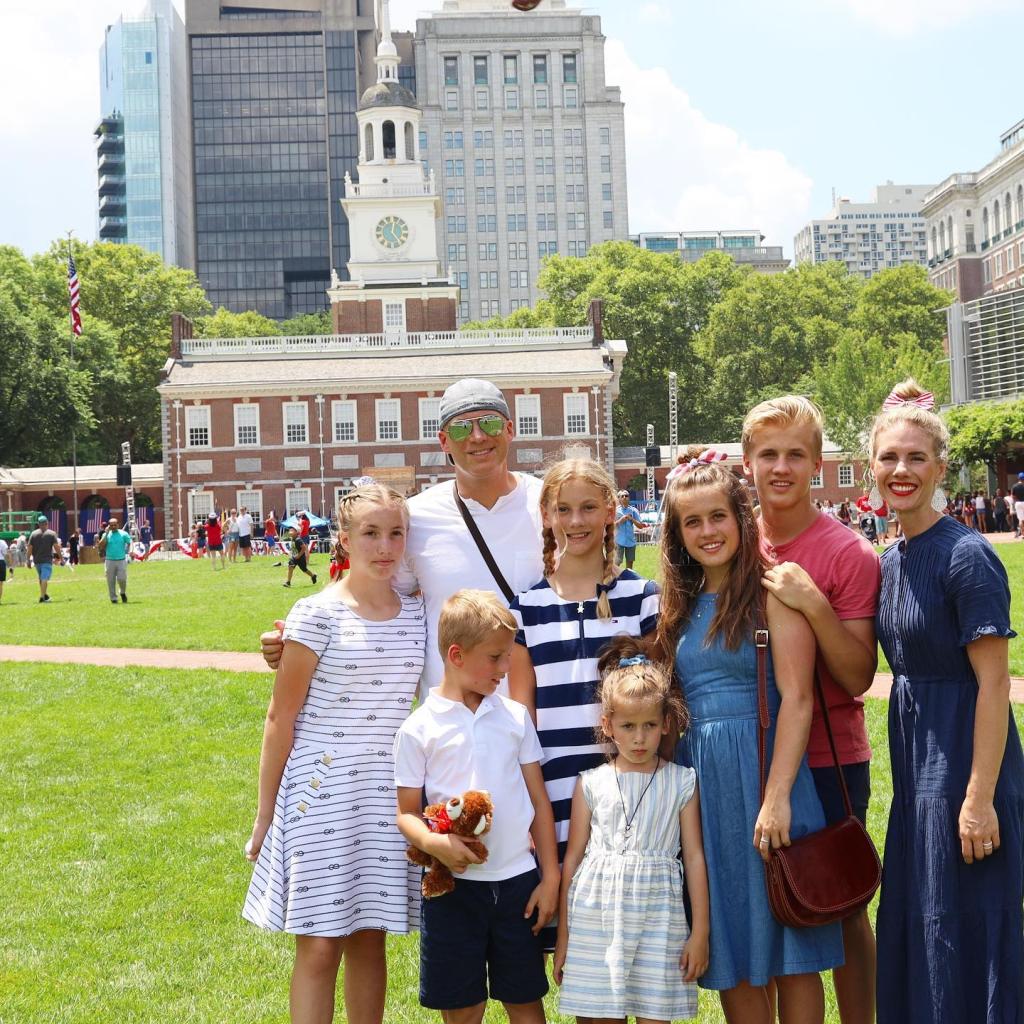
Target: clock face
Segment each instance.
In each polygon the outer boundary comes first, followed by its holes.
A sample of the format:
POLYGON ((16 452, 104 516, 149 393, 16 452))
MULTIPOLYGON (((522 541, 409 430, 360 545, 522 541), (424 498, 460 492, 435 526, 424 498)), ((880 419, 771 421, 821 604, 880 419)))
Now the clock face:
POLYGON ((383 247, 393 250, 397 249, 406 243, 409 237, 409 228, 405 221, 394 215, 389 215, 381 219, 377 225, 375 231, 376 239, 383 247))

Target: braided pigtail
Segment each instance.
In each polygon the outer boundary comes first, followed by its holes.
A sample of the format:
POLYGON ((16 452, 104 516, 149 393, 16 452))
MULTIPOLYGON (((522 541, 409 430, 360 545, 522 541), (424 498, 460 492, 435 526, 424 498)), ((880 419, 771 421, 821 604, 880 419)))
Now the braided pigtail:
MULTIPOLYGON (((615 563, 615 524, 611 522, 606 525, 604 543, 604 551, 605 557, 603 569, 602 584, 606 585, 612 582, 618 574, 618 568, 615 563)), ((598 617, 603 620, 611 619, 612 615, 609 596, 607 591, 602 591, 597 604, 598 617)))
POLYGON ((553 531, 549 526, 545 526, 542 533, 543 541, 543 550, 544 578, 550 577, 554 574, 556 567, 556 544, 553 531))

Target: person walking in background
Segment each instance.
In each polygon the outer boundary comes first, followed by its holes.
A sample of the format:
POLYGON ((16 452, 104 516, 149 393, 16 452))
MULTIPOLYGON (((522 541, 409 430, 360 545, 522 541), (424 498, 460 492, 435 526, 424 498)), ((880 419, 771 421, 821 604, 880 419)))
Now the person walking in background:
POLYGON ((1011 489, 1011 493, 1014 503, 1016 522, 1015 536, 1019 539, 1024 538, 1024 472, 1019 472, 1017 481, 1011 489))
POLYGON ((941 513, 949 438, 946 426, 932 410, 933 400, 911 379, 895 387, 870 431, 870 462, 877 486, 897 513, 905 538, 882 556, 882 586, 877 619, 878 638, 895 675, 888 713, 893 792, 886 835, 880 903, 878 909, 878 1024, 1003 1024, 1021 1021, 1024 999, 1024 756, 1009 702, 1010 593, 1006 570, 989 542, 941 513))
POLYGON ((222 569, 226 569, 222 526, 219 518, 214 512, 207 517, 207 550, 209 554, 212 569, 216 571, 216 562, 219 555, 222 569))
POLYGON ((287 579, 283 586, 290 587, 293 574, 296 568, 310 577, 313 584, 317 583, 317 576, 309 570, 307 562, 308 549, 306 543, 299 534, 296 527, 290 527, 289 531, 290 557, 288 563, 287 579))
POLYGON ((252 537, 254 525, 254 519, 244 506, 240 511, 237 520, 238 543, 246 563, 251 562, 252 552, 252 537))
POLYGON ((637 512, 629 503, 629 490, 619 490, 618 495, 618 505, 614 522, 615 526, 615 541, 616 547, 615 564, 620 565, 624 562, 627 570, 632 570, 635 558, 636 548, 635 528, 644 525, 637 512))
POLYGON ((76 527, 71 533, 68 539, 70 565, 73 568, 79 564, 79 552, 81 540, 81 533, 76 527))
POLYGON ((995 532, 1000 533, 1007 532, 1008 526, 1006 501, 1002 489, 997 489, 993 501, 993 511, 995 532))
POLYGON ((237 513, 235 509, 231 509, 222 525, 226 540, 226 551, 228 562, 236 562, 239 543, 239 537, 237 513))
POLYGON ((128 603, 126 591, 128 558, 132 543, 131 535, 120 528, 119 519, 112 515, 98 543, 103 553, 108 595, 111 603, 118 604, 118 589, 122 603, 128 603))
POLYGON ((59 564, 62 557, 61 543, 55 532, 49 528, 47 516, 40 514, 37 518, 37 529, 32 532, 27 541, 27 547, 38 577, 40 594, 39 603, 49 603, 48 584, 52 576, 53 564, 55 556, 59 564))
POLYGON ((278 543, 278 528, 274 510, 271 510, 264 523, 264 538, 267 548, 267 554, 274 554, 278 543))
POLYGON ((978 532, 987 533, 986 510, 986 499, 982 491, 976 491, 973 501, 975 512, 975 527, 978 532))
POLYGON ((836 519, 846 527, 852 528, 852 517, 848 501, 845 501, 840 504, 836 514, 836 519))
POLYGON ((7 561, 9 545, 6 540, 0 537, 0 599, 2 601, 3 585, 7 577, 7 571, 8 565, 7 561))

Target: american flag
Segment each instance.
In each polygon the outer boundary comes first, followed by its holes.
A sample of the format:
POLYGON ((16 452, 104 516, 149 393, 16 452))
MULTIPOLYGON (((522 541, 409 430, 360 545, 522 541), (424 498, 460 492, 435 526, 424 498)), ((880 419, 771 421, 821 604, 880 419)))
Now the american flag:
POLYGON ((79 281, 73 256, 69 252, 68 263, 68 283, 71 323, 73 333, 79 337, 82 333, 82 325, 80 313, 80 299, 79 295, 80 289, 79 281))
POLYGON ((103 523, 108 517, 108 510, 99 507, 87 510, 84 526, 85 532, 89 534, 94 534, 101 531, 103 523))

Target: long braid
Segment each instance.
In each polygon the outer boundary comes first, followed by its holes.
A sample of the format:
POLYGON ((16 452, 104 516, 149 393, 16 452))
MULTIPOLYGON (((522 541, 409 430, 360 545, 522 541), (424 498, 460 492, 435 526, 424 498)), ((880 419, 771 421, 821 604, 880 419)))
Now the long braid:
POLYGON ((550 527, 545 526, 542 533, 543 539, 543 551, 544 577, 549 579, 554 573, 556 568, 555 561, 556 544, 553 531, 550 527))
MULTIPOLYGON (((606 525, 604 541, 604 551, 605 557, 601 582, 606 585, 614 580, 618 573, 618 568, 615 562, 615 529, 614 522, 610 522, 606 525)), ((610 602, 607 591, 601 591, 597 606, 598 617, 604 620, 612 618, 610 602)))

